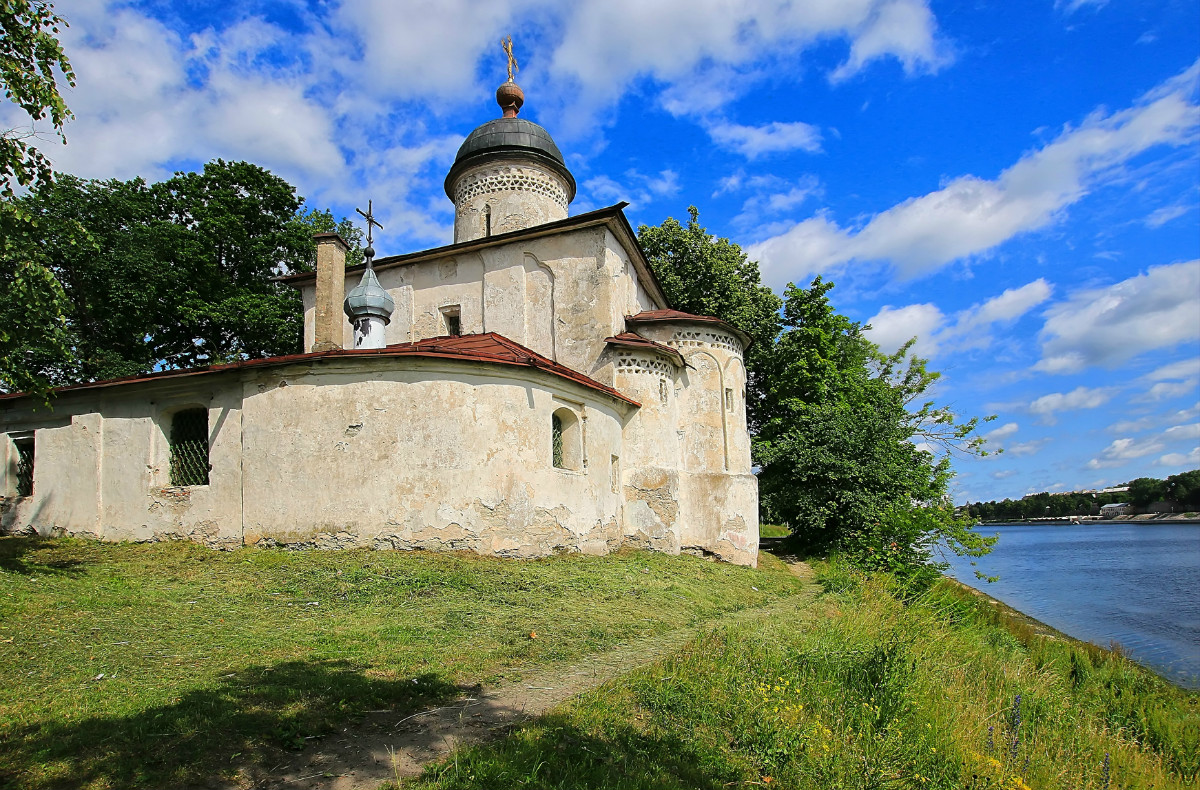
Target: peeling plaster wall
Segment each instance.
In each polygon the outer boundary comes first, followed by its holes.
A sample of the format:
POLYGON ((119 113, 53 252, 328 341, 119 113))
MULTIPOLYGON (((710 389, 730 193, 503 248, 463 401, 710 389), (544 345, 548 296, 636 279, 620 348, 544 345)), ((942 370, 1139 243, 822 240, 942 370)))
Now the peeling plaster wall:
POLYGON ((740 341, 728 333, 697 322, 665 322, 638 326, 641 335, 680 351, 687 365, 681 369, 669 363, 664 355, 615 349, 608 352, 617 388, 644 404, 625 424, 625 444, 631 462, 625 478, 627 538, 661 550, 709 555, 740 564, 756 565, 758 544, 758 481, 751 471, 750 447, 745 408, 745 372, 740 341), (664 400, 660 387, 669 380, 671 385, 664 400))
POLYGON ((539 379, 498 371, 492 375, 468 372, 461 366, 423 362, 399 371, 388 365, 328 366, 274 377, 288 384, 247 389, 244 463, 247 480, 255 481, 245 506, 246 541, 410 549, 464 549, 486 554, 531 557, 562 550, 604 554, 620 545, 620 496, 611 492, 609 457, 619 453, 621 420, 614 407, 570 384, 560 390, 539 379), (575 471, 556 469, 551 465, 551 413, 565 405, 582 418, 585 468, 575 471))
POLYGON ((65 393, 56 398, 52 417, 20 407, 6 413, 0 426, 4 431, 35 430, 35 465, 33 495, 9 500, 0 516, 0 527, 7 531, 32 531, 41 534, 69 534, 115 540, 193 539, 215 547, 241 545, 241 392, 227 376, 225 385, 196 390, 176 384, 171 386, 147 385, 135 393, 65 393), (208 486, 175 487, 170 485, 168 436, 172 414, 181 408, 208 407, 211 473, 208 486))
MULTIPOLYGON (((217 548, 249 544, 337 547, 456 549, 527 558, 565 550, 602 555, 620 546, 622 499, 610 459, 621 454, 621 424, 631 407, 583 387, 533 369, 418 360, 363 359, 214 374, 204 377, 203 389, 185 382, 127 385, 108 392, 65 393, 56 400, 54 415, 11 408, 0 414, 0 432, 36 432, 34 495, 2 500, 0 527, 7 531, 86 535, 108 540, 193 539, 217 548), (211 469, 208 486, 170 487, 168 437, 173 412, 199 405, 208 407, 211 469), (551 414, 565 407, 577 418, 577 469, 558 469, 552 465, 551 414)), ((15 463, 11 440, 5 437, 0 491, 15 493, 15 463)))

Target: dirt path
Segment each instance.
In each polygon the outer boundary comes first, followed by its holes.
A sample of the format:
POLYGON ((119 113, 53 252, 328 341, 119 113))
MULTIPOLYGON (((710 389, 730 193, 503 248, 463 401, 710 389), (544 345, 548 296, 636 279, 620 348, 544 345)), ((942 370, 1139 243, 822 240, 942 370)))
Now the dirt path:
POLYGON ((247 768, 247 781, 230 787, 258 790, 376 790, 382 782, 418 775, 427 764, 444 757, 458 747, 484 741, 544 713, 573 696, 596 687, 613 678, 670 654, 691 639, 700 628, 749 622, 805 607, 818 592, 810 567, 800 562, 789 562, 792 572, 808 584, 803 592, 762 608, 748 609, 722 616, 694 627, 678 629, 656 637, 620 644, 615 649, 570 663, 554 664, 523 673, 520 681, 503 683, 491 688, 472 688, 463 698, 447 706, 401 717, 388 711, 369 715, 364 722, 346 727, 298 755, 280 755, 280 764, 270 769, 247 768))

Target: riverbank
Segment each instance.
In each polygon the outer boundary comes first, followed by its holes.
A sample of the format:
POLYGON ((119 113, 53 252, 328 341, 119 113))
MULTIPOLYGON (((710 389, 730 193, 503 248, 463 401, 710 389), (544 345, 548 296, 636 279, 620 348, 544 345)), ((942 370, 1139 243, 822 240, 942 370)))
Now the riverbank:
POLYGON ((713 628, 672 655, 579 697, 556 711, 492 743, 463 750, 401 788, 472 790, 496 787, 697 788, 750 787, 893 787, 950 790, 1114 790, 1118 788, 1185 788, 1196 778, 1196 751, 1185 726, 1198 699, 1116 654, 1026 627, 996 614, 999 608, 948 580, 913 596, 884 574, 868 578, 836 562, 812 563, 824 591, 814 606, 749 626, 713 628))
POLYGON ((1047 525, 1066 524, 1200 524, 1200 516, 1194 513, 1185 513, 1181 514, 1143 514, 1113 517, 1093 516, 1079 516, 1045 517, 1015 520, 1006 519, 977 522, 977 526, 1027 525, 1036 524, 1043 524, 1047 525))

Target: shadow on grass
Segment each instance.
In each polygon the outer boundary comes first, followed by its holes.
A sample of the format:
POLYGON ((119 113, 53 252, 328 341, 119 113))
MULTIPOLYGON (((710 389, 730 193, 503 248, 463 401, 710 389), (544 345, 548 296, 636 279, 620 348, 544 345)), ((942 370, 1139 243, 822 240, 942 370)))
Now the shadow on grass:
POLYGON ((82 573, 85 563, 77 557, 60 557, 52 550, 62 542, 35 536, 10 536, 0 538, 0 570, 23 575, 76 575, 82 573))
POLYGON ((607 722, 602 736, 584 729, 566 715, 549 714, 528 727, 486 744, 463 750, 454 757, 428 769, 413 787, 462 790, 507 787, 550 788, 582 788, 612 790, 663 790, 687 788, 714 790, 760 778, 746 765, 732 764, 718 748, 699 748, 696 743, 673 735, 643 731, 624 723, 607 722))
POLYGON ((77 722, 48 721, 0 732, 0 787, 51 790, 95 786, 110 788, 160 788, 214 784, 240 766, 250 775, 261 775, 283 751, 303 749, 309 737, 323 734, 367 710, 386 708, 402 714, 461 695, 461 689, 433 674, 396 680, 367 677, 360 668, 344 661, 292 661, 269 666, 254 666, 221 678, 213 687, 186 691, 171 704, 151 708, 131 716, 93 717, 77 722))

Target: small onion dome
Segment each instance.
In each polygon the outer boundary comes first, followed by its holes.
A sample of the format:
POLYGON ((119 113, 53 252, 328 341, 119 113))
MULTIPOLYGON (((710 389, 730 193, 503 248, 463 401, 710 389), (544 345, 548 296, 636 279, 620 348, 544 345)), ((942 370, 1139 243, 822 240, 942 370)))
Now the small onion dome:
POLYGON ((506 82, 497 91, 496 98, 504 112, 504 117, 487 122, 475 129, 466 139, 460 148, 444 184, 447 196, 454 200, 454 187, 458 179, 468 168, 493 161, 527 161, 547 168, 561 177, 567 186, 567 201, 573 200, 576 193, 576 182, 566 166, 563 156, 548 132, 537 124, 515 117, 525 98, 516 83, 506 82))
POLYGON ((359 284, 346 297, 344 303, 344 311, 351 321, 367 317, 378 317, 388 324, 394 308, 394 299, 380 285, 373 268, 368 266, 359 284))

